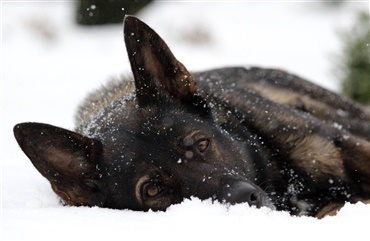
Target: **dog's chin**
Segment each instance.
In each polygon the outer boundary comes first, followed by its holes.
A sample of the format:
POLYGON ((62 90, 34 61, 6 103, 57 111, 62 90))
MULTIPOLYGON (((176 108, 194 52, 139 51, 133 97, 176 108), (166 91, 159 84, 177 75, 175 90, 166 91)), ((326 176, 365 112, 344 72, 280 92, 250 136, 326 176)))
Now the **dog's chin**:
MULTIPOLYGON (((251 204, 247 202, 233 203, 231 203, 225 200, 223 200, 220 202, 228 206, 239 205, 249 205, 250 207, 257 208, 268 208, 272 210, 276 210, 276 207, 270 198, 266 195, 263 195, 263 197, 261 197, 261 202, 257 205, 251 204)), ((215 201, 219 201, 217 200, 212 200, 215 201)))
POLYGON ((272 200, 268 195, 268 194, 261 190, 259 190, 260 200, 261 201, 257 204, 259 205, 250 204, 247 202, 245 203, 250 205, 249 206, 257 208, 268 208, 272 210, 276 210, 276 208, 272 200))
POLYGON ((266 193, 262 196, 261 208, 262 207, 266 207, 272 210, 276 210, 276 208, 272 201, 268 196, 266 193))

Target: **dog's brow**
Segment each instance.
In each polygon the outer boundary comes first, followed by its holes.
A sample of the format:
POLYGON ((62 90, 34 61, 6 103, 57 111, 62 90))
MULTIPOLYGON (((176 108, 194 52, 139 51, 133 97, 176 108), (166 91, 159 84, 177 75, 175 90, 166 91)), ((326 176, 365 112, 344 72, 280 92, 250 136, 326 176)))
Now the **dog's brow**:
POLYGON ((197 130, 193 131, 189 134, 183 138, 183 142, 184 146, 187 146, 188 147, 193 145, 194 143, 194 139, 195 139, 194 137, 202 135, 202 131, 200 130, 197 130))
POLYGON ((184 137, 183 142, 184 145, 188 147, 188 146, 192 146, 194 143, 194 139, 193 141, 192 135, 187 135, 189 136, 184 137))

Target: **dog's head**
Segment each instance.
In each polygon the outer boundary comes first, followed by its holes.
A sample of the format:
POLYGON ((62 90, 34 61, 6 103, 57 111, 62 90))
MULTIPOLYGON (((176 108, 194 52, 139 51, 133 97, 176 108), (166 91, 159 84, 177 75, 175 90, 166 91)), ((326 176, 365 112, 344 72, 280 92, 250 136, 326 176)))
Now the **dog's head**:
POLYGON ((212 199, 233 204, 245 202, 255 206, 271 206, 267 196, 255 183, 260 174, 252 153, 246 145, 234 138, 218 125, 212 111, 211 104, 198 93, 195 79, 173 55, 162 39, 148 26, 134 17, 126 16, 124 23, 124 37, 135 83, 135 95, 131 98, 126 98, 110 104, 85 128, 83 135, 54 126, 36 123, 27 123, 19 124, 14 127, 15 136, 20 146, 41 174, 49 180, 53 189, 67 204, 76 205, 98 206, 122 209, 145 210, 165 210, 169 205, 180 202, 185 198, 195 196, 201 199, 212 199))

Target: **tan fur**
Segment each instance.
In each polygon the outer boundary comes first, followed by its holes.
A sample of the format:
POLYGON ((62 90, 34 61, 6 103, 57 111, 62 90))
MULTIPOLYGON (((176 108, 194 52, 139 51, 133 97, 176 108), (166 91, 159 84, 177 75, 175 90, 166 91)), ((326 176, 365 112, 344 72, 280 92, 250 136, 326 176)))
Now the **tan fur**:
POLYGON ((338 115, 338 109, 333 108, 324 102, 313 99, 306 95, 302 95, 301 93, 295 93, 288 89, 284 89, 272 86, 268 84, 250 84, 249 87, 255 90, 264 97, 280 104, 288 106, 294 108, 299 109, 303 109, 319 119, 325 120, 333 122, 333 117, 338 115))
POLYGON ((328 205, 327 205, 318 212, 315 216, 317 218, 321 219, 328 216, 335 216, 338 212, 344 205, 343 203, 332 203, 328 205))
POLYGON ((252 84, 247 84, 249 88, 253 89, 263 96, 271 100, 281 104, 288 105, 292 105, 296 102, 298 95, 290 91, 284 90, 280 88, 273 87, 267 84, 262 85, 260 84, 250 83, 252 84))
MULTIPOLYGON (((344 206, 344 204, 342 203, 332 203, 322 208, 315 216, 317 218, 321 219, 328 216, 335 216, 344 206)), ((370 200, 359 200, 359 202, 361 202, 365 204, 370 204, 370 200)))
POLYGON ((309 173, 314 180, 320 181, 320 178, 324 178, 328 175, 334 175, 339 178, 343 180, 346 178, 343 172, 343 162, 340 151, 336 148, 334 144, 317 135, 313 135, 311 136, 307 136, 303 139, 296 142, 294 147, 291 151, 291 158, 297 160, 296 164, 308 173, 309 173))

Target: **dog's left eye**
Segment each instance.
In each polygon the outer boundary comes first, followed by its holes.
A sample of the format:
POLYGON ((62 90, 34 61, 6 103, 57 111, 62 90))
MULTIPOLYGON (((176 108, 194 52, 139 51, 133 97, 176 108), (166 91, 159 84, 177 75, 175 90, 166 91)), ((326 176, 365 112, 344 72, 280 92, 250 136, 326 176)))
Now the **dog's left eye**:
POLYGON ((146 197, 151 198, 156 196, 162 191, 162 187, 158 184, 154 183, 149 183, 144 186, 144 190, 143 192, 146 197))
POLYGON ((199 151, 203 153, 204 152, 206 151, 209 145, 209 140, 207 139, 202 139, 197 142, 197 147, 199 151))

